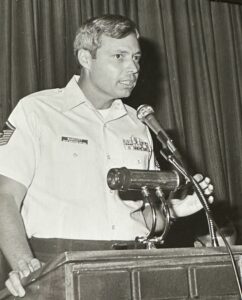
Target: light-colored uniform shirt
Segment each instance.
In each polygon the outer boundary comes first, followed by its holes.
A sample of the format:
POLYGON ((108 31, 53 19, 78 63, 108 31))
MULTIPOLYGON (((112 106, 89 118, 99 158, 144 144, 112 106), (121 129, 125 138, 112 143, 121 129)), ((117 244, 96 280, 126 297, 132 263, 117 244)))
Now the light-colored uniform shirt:
POLYGON ((0 146, 0 173, 21 183, 28 188, 22 207, 22 214, 28 237, 48 237, 80 239, 111 240, 132 240, 137 236, 144 235, 148 233, 141 210, 142 201, 121 200, 118 191, 110 190, 107 184, 107 174, 110 169, 116 167, 126 167, 130 169, 155 169, 151 137, 147 128, 137 119, 135 110, 120 100, 115 100, 109 110, 102 114, 88 101, 77 84, 78 77, 73 77, 65 88, 46 90, 32 94, 20 100, 8 120, 15 129, 7 144, 0 146))

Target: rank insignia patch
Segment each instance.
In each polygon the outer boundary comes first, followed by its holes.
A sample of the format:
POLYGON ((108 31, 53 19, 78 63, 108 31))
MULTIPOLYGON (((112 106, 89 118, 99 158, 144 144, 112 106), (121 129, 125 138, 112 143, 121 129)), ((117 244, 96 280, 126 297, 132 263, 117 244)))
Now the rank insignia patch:
POLYGON ((8 121, 7 121, 4 126, 1 132, 0 133, 0 146, 5 145, 9 142, 10 139, 16 128, 8 121))

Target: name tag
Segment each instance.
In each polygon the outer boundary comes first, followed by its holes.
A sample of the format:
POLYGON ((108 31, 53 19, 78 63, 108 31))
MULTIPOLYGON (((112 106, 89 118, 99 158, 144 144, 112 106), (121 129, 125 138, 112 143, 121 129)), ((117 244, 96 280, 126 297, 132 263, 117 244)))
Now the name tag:
POLYGON ((88 145, 88 140, 86 139, 77 138, 62 136, 61 139, 62 142, 67 142, 71 143, 84 144, 88 145))

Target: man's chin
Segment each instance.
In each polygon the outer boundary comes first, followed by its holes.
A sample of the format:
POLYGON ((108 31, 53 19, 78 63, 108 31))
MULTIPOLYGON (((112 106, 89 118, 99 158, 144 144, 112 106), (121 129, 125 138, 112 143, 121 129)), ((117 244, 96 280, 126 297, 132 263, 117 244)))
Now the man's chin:
POLYGON ((119 94, 120 94, 119 98, 128 98, 131 94, 134 88, 129 88, 131 89, 126 89, 120 92, 119 94))

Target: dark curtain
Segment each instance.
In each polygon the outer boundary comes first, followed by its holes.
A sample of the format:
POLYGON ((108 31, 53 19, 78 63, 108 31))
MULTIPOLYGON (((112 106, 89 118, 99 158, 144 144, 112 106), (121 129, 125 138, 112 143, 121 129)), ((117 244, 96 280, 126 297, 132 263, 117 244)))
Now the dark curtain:
POLYGON ((128 16, 138 24, 142 38, 141 43, 143 53, 142 70, 137 88, 126 102, 135 107, 146 102, 154 107, 158 119, 174 140, 193 172, 200 172, 211 177, 215 186, 215 202, 224 207, 226 211, 236 222, 238 227, 242 227, 242 115, 241 111, 242 89, 242 5, 222 2, 212 2, 207 0, 44 0, 0 0, 0 7, 0 99, 1 113, 0 120, 1 126, 19 99, 27 94, 43 89, 64 86, 74 73, 78 73, 77 65, 73 56, 72 45, 75 32, 79 25, 89 17, 107 13, 116 13, 128 16))

